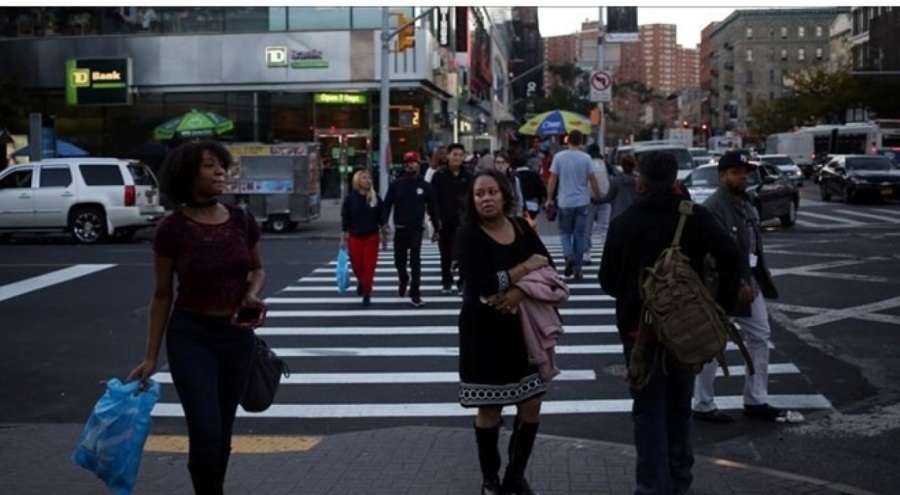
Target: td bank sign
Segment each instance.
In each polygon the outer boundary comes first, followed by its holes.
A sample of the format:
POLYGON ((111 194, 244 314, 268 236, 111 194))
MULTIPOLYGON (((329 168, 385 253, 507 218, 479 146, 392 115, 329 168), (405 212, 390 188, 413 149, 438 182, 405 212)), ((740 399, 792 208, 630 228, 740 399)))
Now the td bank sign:
POLYGON ((131 105, 131 60, 127 58, 120 59, 67 59, 65 70, 66 101, 68 105, 131 105))
POLYGON ((316 49, 302 50, 291 49, 285 46, 267 46, 265 49, 265 63, 267 68, 289 67, 293 69, 320 69, 329 67, 329 62, 325 60, 322 52, 316 49))

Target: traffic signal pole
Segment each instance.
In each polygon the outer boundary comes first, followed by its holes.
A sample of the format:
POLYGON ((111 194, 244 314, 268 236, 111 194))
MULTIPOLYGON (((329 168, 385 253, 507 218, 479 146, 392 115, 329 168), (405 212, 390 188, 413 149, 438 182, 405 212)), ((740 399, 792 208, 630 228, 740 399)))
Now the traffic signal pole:
POLYGON ((389 172, 389 162, 390 158, 388 151, 390 142, 389 125, 390 93, 390 42, 398 34, 408 28, 413 27, 418 20, 432 13, 436 8, 428 8, 408 22, 398 25, 398 29, 391 31, 390 24, 391 11, 389 7, 383 7, 382 14, 381 45, 380 104, 379 184, 378 191, 383 198, 387 193, 389 172))
MULTIPOLYGON (((597 70, 604 70, 605 62, 604 44, 605 40, 604 7, 599 7, 598 21, 597 70)), ((599 101, 597 104, 600 118, 600 124, 597 135, 597 142, 601 154, 605 156, 605 128, 606 124, 605 107, 605 103, 599 101)))

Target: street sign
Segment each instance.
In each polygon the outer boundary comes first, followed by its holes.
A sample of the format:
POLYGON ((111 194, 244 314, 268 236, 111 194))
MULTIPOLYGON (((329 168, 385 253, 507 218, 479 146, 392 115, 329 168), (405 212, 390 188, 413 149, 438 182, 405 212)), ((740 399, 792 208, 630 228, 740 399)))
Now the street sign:
POLYGON ((595 102, 610 102, 612 95, 612 79, 611 75, 608 71, 596 70, 591 73, 590 82, 590 101, 595 102))

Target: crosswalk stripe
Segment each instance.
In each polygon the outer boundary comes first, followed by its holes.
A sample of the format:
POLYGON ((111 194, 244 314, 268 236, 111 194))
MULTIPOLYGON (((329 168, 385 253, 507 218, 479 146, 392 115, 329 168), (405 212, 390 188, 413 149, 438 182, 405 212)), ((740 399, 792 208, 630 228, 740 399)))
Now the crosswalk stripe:
MULTIPOLYGON (((401 372, 395 373, 373 372, 363 373, 293 373, 288 377, 283 377, 280 385, 365 384, 416 384, 459 383, 459 374, 455 372, 401 372)), ((594 370, 568 370, 562 369, 560 374, 555 377, 553 381, 592 381, 598 379, 594 370)), ((785 374, 800 374, 799 368, 790 363, 769 364, 768 375, 785 374)), ((171 374, 166 372, 158 372, 151 378, 162 384, 173 384, 171 374)), ((728 368, 731 376, 744 376, 745 368, 741 366, 733 366, 728 368)), ((719 369, 716 374, 720 377, 724 375, 723 370, 719 369)))
POLYGON ((835 212, 866 218, 876 219, 885 222, 896 224, 900 224, 900 218, 893 218, 885 216, 877 215, 849 210, 837 209, 836 208, 835 212))
MULTIPOLYGON (((259 413, 248 413, 239 408, 237 416, 259 418, 386 418, 409 417, 467 417, 473 414, 472 410, 461 407, 459 403, 450 403, 350 404, 274 404, 266 411, 259 413)), ((541 408, 542 414, 585 414, 608 413, 630 413, 632 405, 632 399, 608 399, 604 400, 548 400, 543 402, 541 408)), ((828 399, 818 394, 809 394, 783 395, 769 394, 770 404, 776 407, 796 409, 823 409, 832 407, 828 399)), ((152 414, 158 417, 183 417, 181 405, 176 403, 157 403, 152 414)), ((716 396, 717 407, 724 410, 737 410, 743 408, 743 395, 716 396)))
MULTIPOLYGON (((412 347, 318 347, 296 348, 272 348, 274 352, 281 357, 420 357, 458 357, 458 347, 412 347)), ((622 344, 609 344, 607 345, 559 345, 555 347, 557 355, 589 355, 622 354, 622 344)), ((732 343, 728 343, 725 349, 731 351, 739 349, 732 343)), ((774 347, 770 343, 769 348, 774 347)))
MULTIPOLYGON (((336 281, 333 275, 332 277, 315 277, 318 279, 325 279, 331 284, 325 285, 294 285, 285 287, 280 291, 287 292, 314 292, 337 293, 336 281)), ((394 277, 387 279, 377 279, 382 282, 389 281, 390 283, 373 286, 373 294, 388 292, 392 294, 396 294, 397 288, 397 279, 395 275, 394 277)), ((570 290, 594 289, 600 290, 599 282, 570 283, 566 284, 570 290)), ((438 284, 424 284, 420 286, 421 291, 425 292, 442 290, 442 286, 438 284)), ((595 275, 585 273, 585 280, 596 279, 595 275)), ((305 277, 298 280, 298 283, 304 283, 310 281, 310 277, 305 277)), ((351 288, 344 294, 351 294, 355 297, 355 291, 351 288)), ((356 279, 351 273, 351 281, 356 279)), ((433 300, 433 297, 428 297, 428 301, 433 300)), ((326 280, 318 280, 318 282, 325 282, 326 280)))
MULTIPOLYGON (((331 276, 312 276, 304 277, 300 279, 304 282, 335 282, 334 270, 330 270, 326 273, 331 273, 331 276)), ((383 271, 378 271, 374 279, 375 283, 390 283, 395 284, 397 280, 395 273, 390 276, 383 274, 383 271)), ((423 282, 437 282, 441 281, 441 276, 437 275, 422 275, 419 279, 423 282)), ((599 285, 594 285, 594 287, 599 288, 599 285)), ((585 271, 583 268, 583 274, 585 271)), ((586 278, 589 275, 585 275, 586 278)))
POLYGON ((834 222, 838 222, 850 226, 856 226, 865 225, 862 223, 857 221, 844 219, 830 215, 819 214, 806 211, 798 210, 797 214, 801 216, 810 217, 821 219, 828 220, 833 223, 830 224, 834 226, 834 222))
MULTIPOLYGON (((396 326, 362 327, 358 326, 350 327, 262 327, 255 330, 256 334, 260 336, 388 336, 411 335, 453 335, 458 334, 458 325, 450 326, 396 326)), ((565 325, 564 334, 613 334, 617 333, 616 325, 565 325)))
MULTIPOLYGON (((333 310, 270 310, 266 313, 267 318, 324 318, 347 317, 383 317, 416 316, 426 317, 433 316, 457 316, 460 312, 459 308, 447 309, 433 309, 425 307, 412 309, 367 309, 355 310, 350 313, 333 310)), ((592 309, 563 307, 559 310, 562 316, 590 315, 615 315, 615 308, 600 308, 592 309)), ((377 304, 377 299, 373 299, 373 304, 377 304)))
MULTIPOLYGON (((292 373, 288 378, 282 377, 281 385, 364 384, 424 384, 459 383, 459 374, 455 372, 405 372, 395 373, 367 372, 365 373, 292 373)), ((597 377, 594 370, 561 370, 560 374, 555 377, 553 381, 595 381, 597 377)), ((153 379, 161 383, 172 383, 171 374, 160 372, 153 375, 153 379)))
MULTIPOLYGON (((264 300, 268 304, 360 304, 356 298, 351 299, 340 297, 271 297, 264 300)), ((571 295, 567 302, 608 302, 614 300, 610 296, 600 295, 571 295)), ((427 302, 433 303, 460 302, 460 297, 458 296, 428 297, 427 302)), ((379 303, 401 303, 408 304, 410 299, 406 297, 386 297, 377 299, 379 303)))

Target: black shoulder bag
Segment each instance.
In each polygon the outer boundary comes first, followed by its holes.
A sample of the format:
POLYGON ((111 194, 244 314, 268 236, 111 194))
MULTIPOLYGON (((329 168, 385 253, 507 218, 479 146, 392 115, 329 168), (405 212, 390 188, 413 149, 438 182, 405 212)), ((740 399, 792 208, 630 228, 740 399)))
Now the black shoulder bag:
MULTIPOLYGON (((264 340, 255 335, 253 359, 245 388, 240 401, 240 405, 245 411, 253 413, 265 411, 273 404, 282 376, 286 378, 290 376, 290 371, 286 363, 272 351, 264 340)), ((249 212, 242 208, 244 226, 249 236, 249 212)))

